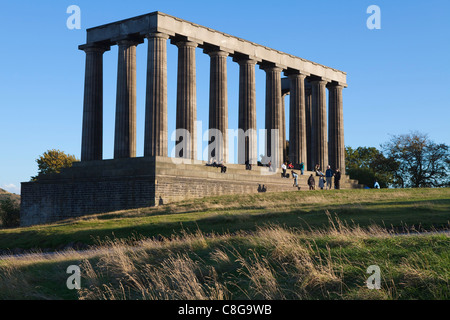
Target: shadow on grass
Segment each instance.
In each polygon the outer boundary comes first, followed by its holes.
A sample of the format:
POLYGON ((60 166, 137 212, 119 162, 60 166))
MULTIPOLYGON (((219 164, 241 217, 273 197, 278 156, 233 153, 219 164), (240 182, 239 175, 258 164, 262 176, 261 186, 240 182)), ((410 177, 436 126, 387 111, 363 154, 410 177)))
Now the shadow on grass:
POLYGON ((205 233, 234 233, 240 231, 253 231, 260 227, 271 224, 275 224, 302 229, 327 229, 329 225, 327 211, 338 216, 341 221, 350 225, 358 225, 364 228, 374 224, 400 232, 410 229, 422 231, 433 229, 447 228, 450 220, 450 200, 444 199, 437 200, 407 201, 398 201, 374 203, 326 205, 316 205, 306 204, 298 208, 288 208, 282 211, 262 210, 261 214, 243 211, 219 214, 202 218, 201 214, 193 217, 190 221, 158 222, 158 216, 140 217, 142 223, 124 226, 120 224, 120 220, 116 223, 112 219, 109 226, 104 224, 94 225, 90 229, 76 230, 76 226, 70 229, 70 225, 60 225, 17 231, 19 232, 0 233, 0 249, 10 249, 19 248, 28 250, 37 248, 46 249, 54 249, 72 242, 79 242, 90 245, 95 244, 95 238, 103 239, 107 237, 128 238, 134 235, 140 235, 146 237, 170 236, 185 230, 193 232, 199 230, 205 233))

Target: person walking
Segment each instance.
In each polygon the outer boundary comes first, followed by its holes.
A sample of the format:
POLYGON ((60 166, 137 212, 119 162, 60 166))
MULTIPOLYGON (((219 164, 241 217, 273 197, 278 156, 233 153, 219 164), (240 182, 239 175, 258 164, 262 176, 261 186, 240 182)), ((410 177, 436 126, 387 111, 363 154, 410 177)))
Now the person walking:
POLYGON ((334 173, 329 164, 325 173, 326 181, 326 188, 327 190, 331 190, 332 186, 332 180, 334 173))
POLYGON ((334 174, 334 179, 335 189, 339 190, 340 189, 340 185, 341 173, 339 169, 336 169, 335 176, 334 174))
POLYGON ((312 173, 308 179, 308 182, 309 190, 315 190, 315 180, 313 175, 312 173))

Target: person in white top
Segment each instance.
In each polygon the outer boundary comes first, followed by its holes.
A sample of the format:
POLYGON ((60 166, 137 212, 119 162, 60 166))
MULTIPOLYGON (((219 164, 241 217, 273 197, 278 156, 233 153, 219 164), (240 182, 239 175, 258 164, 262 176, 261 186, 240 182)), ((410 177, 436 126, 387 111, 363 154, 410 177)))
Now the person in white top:
POLYGON ((282 177, 285 178, 286 176, 286 172, 287 168, 286 163, 284 163, 281 165, 282 171, 282 177))

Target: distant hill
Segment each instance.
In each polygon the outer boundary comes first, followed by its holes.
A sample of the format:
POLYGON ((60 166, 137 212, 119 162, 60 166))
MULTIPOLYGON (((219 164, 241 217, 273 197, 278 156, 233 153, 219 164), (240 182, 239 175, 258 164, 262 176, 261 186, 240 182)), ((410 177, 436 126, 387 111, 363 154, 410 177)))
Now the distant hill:
POLYGON ((20 196, 16 194, 12 193, 9 192, 5 190, 0 188, 0 200, 2 200, 10 197, 11 198, 15 200, 20 201, 20 196))

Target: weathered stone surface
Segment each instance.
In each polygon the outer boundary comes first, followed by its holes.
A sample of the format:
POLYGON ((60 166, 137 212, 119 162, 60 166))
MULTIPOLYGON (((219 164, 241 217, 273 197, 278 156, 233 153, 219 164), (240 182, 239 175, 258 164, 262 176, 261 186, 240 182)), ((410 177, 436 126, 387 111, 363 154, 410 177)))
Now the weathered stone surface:
POLYGON ((80 47, 86 54, 85 80, 84 95, 82 138, 81 161, 102 160, 103 144, 103 57, 103 53, 110 49, 104 46, 86 45, 80 47))
POLYGON ((145 129, 144 156, 168 156, 167 107, 167 41, 169 37, 167 34, 159 33, 151 33, 146 36, 148 40, 147 75, 146 100, 145 129))
MULTIPOLYGON (((269 173, 268 168, 255 166, 252 171, 246 170, 244 166, 235 164, 227 164, 227 174, 220 173, 220 168, 206 166, 206 161, 198 164, 174 164, 173 159, 164 157, 141 157, 134 158, 81 162, 75 163, 73 167, 65 169, 59 174, 41 176, 37 182, 30 182, 22 183, 21 213, 21 225, 26 226, 49 223, 79 216, 165 204, 177 201, 213 195, 219 195, 241 193, 258 193, 260 186, 264 186, 268 192, 291 191, 298 191, 293 186, 293 179, 284 179, 280 177, 281 171, 274 173, 269 173)), ((352 188, 359 187, 355 181, 350 180, 346 175, 341 178, 341 188, 352 188)), ((308 190, 307 182, 310 172, 306 172, 303 176, 299 175, 298 182, 302 190, 308 190)))
POLYGON ((116 108, 115 133, 114 152, 114 159, 136 157, 136 46, 136 42, 129 40, 122 40, 118 42, 118 66, 116 108))
MULTIPOLYGON (((24 226, 51 222, 83 215, 157 205, 197 197, 226 194, 260 192, 263 185, 268 192, 293 190, 292 179, 280 179, 279 167, 286 157, 286 127, 284 95, 290 94, 289 115, 290 160, 296 164, 304 162, 309 171, 318 163, 323 171, 329 163, 335 168, 345 169, 343 121, 342 88, 346 87, 346 73, 210 29, 158 12, 88 29, 87 44, 78 47, 86 52, 86 65, 81 162, 59 174, 40 176, 37 182, 22 183, 21 219, 24 226), (239 126, 240 132, 238 161, 240 165, 228 164, 226 174, 221 173, 219 168, 205 166, 205 161, 194 164, 181 164, 175 160, 197 159, 196 106, 196 72, 195 51, 198 46, 211 56, 210 81, 210 101, 209 128, 222 131, 223 144, 216 145, 216 159, 228 162, 228 146, 227 55, 240 65, 239 78, 239 126), (119 44, 115 143, 113 160, 102 160, 103 100, 103 53, 115 44, 119 44), (177 138, 176 146, 183 152, 175 154, 176 159, 168 159, 167 104, 167 39, 178 47, 176 130, 190 133, 183 139, 177 138), (144 157, 136 158, 136 45, 143 42, 144 38, 148 39, 144 157), (255 77, 255 64, 266 72, 266 109, 265 126, 267 130, 266 153, 271 159, 273 168, 279 168, 275 174, 269 174, 268 168, 255 166, 257 161, 255 77), (328 129, 326 94, 327 86, 329 90, 329 118, 328 129), (241 165, 247 161, 253 165, 251 172, 241 165), (281 71, 288 76, 282 82, 281 71)), ((341 188, 355 188, 359 185, 344 175, 341 181, 341 188)), ((305 190, 308 173, 299 177, 299 185, 305 190)))

